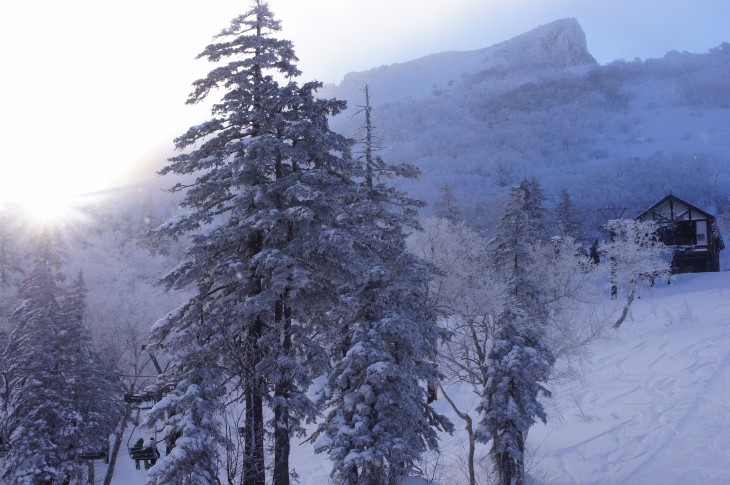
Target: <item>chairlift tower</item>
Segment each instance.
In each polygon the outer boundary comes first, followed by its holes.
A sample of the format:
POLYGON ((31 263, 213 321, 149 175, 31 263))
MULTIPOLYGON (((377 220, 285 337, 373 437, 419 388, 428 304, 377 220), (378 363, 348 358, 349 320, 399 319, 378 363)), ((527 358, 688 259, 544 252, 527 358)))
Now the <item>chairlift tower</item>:
POLYGON ((610 220, 621 219, 628 208, 624 207, 606 207, 604 208, 599 208, 598 211, 602 218, 603 225, 610 220))

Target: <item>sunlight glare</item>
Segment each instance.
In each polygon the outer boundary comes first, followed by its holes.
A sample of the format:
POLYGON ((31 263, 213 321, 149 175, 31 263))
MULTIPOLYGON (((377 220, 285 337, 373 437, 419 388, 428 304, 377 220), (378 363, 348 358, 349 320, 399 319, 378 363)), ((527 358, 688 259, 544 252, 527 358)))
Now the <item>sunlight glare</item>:
POLYGON ((68 179, 57 174, 31 177, 28 171, 23 171, 19 169, 13 170, 7 168, 0 173, 0 205, 9 205, 18 207, 23 213, 29 223, 45 225, 54 224, 65 224, 73 216, 74 208, 80 201, 80 192, 68 179))
POLYGON ((63 223, 71 216, 74 203, 73 197, 67 195, 55 194, 49 194, 45 195, 36 195, 23 200, 16 200, 26 212, 32 221, 46 225, 48 224, 63 223))

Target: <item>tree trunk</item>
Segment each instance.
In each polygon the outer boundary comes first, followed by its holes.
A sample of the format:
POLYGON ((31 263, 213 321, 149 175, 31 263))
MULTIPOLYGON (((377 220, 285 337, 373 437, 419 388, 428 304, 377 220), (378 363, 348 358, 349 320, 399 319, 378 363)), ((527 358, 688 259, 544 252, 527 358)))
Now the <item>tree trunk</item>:
POLYGON ((508 450, 500 452, 493 451, 493 455, 498 478, 498 485, 522 485, 524 481, 524 440, 522 432, 513 429, 502 431, 505 433, 510 433, 514 435, 518 448, 519 456, 513 454, 513 450, 508 450))
POLYGON ((252 377, 249 381, 246 391, 246 420, 244 444, 243 469, 242 485, 265 485, 264 439, 263 400, 260 391, 260 386, 258 380, 252 377))
MULTIPOLYGON (((290 438, 289 419, 289 409, 288 404, 291 392, 292 384, 286 370, 276 383, 274 401, 274 460, 273 485, 290 485, 289 471, 290 438)), ((290 313, 283 302, 278 302, 275 309, 275 317, 281 326, 281 354, 285 359, 290 356, 292 343, 291 338, 291 318, 290 313)))
MULTIPOLYGON (((275 406, 274 413, 274 442, 274 460, 273 485, 289 485, 289 459, 290 447, 289 424, 289 413, 288 406, 284 403, 275 406)), ((287 401, 288 397, 288 392, 284 391, 282 392, 276 391, 275 400, 287 401)))
POLYGON ((115 431, 115 437, 112 450, 110 450, 109 461, 109 466, 108 466, 104 481, 104 485, 110 485, 113 477, 116 461, 121 444, 124 432, 127 426, 128 421, 131 415, 131 403, 126 403, 124 415, 119 428, 115 431))
POLYGON ((242 485, 265 485, 264 436, 263 399, 262 393, 264 387, 257 373, 256 366, 260 360, 260 353, 258 347, 258 340, 263 331, 263 323, 257 319, 249 336, 249 342, 251 354, 250 366, 245 377, 245 389, 246 421, 244 433, 244 447, 242 469, 242 485))
MULTIPOLYGON (((524 434, 512 420, 502 423, 501 429, 497 431, 492 441, 492 453, 498 476, 498 481, 499 485, 522 485, 524 480, 524 434), (504 439, 504 436, 512 436, 517 448, 516 450, 510 447, 502 451, 497 451, 498 438, 504 439)), ((510 391, 510 395, 515 396, 518 394, 514 380, 509 383, 510 391)))
POLYGON ((442 394, 460 419, 464 420, 468 438, 468 451, 467 462, 469 485, 476 485, 475 470, 475 448, 476 442, 473 427, 473 422, 471 416, 467 413, 462 412, 455 404, 446 392, 440 383, 438 383, 438 388, 440 388, 442 394))
POLYGON ((627 301, 625 305, 619 318, 614 325, 614 328, 618 329, 626 319, 629 310, 635 296, 636 290, 636 286, 632 282, 629 293, 627 297, 627 301))

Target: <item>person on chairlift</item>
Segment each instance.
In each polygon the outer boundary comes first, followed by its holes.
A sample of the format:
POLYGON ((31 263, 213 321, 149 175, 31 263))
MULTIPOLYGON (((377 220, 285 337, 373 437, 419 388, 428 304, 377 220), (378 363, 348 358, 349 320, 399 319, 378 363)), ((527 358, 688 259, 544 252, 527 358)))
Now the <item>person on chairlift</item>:
POLYGON ((148 445, 145 449, 145 457, 144 462, 145 466, 145 470, 147 470, 156 464, 157 459, 160 455, 159 451, 156 447, 155 438, 151 437, 148 445))
MULTIPOLYGON (((133 450, 140 450, 144 447, 144 442, 143 438, 141 438, 137 440, 137 441, 133 446, 133 450)), ((139 459, 135 459, 135 465, 137 470, 141 469, 140 468, 140 461, 139 459)))

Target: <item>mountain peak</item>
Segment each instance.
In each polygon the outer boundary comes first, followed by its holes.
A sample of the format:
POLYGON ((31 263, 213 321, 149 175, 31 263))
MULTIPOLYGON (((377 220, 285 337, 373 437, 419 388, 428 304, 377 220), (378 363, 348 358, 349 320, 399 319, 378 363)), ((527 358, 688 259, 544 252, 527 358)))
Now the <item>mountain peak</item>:
POLYGON ((531 74, 553 69, 561 70, 573 67, 596 65, 596 61, 587 50, 585 34, 576 19, 568 18, 546 24, 504 42, 480 50, 442 52, 405 62, 347 74, 338 86, 328 85, 323 91, 323 96, 334 96, 344 99, 360 99, 363 85, 369 84, 376 95, 375 105, 399 100, 418 99, 431 96, 435 92, 448 92, 462 80, 471 76, 480 77, 480 73, 486 73, 493 86, 518 82, 506 75, 496 78, 492 75, 496 70, 505 73, 520 73, 522 80, 528 79, 531 74))
POLYGON ((574 66, 593 65, 598 64, 588 50, 585 34, 576 18, 565 18, 543 25, 509 40, 483 50, 501 59, 504 64, 514 66, 551 67, 562 68, 574 66))

